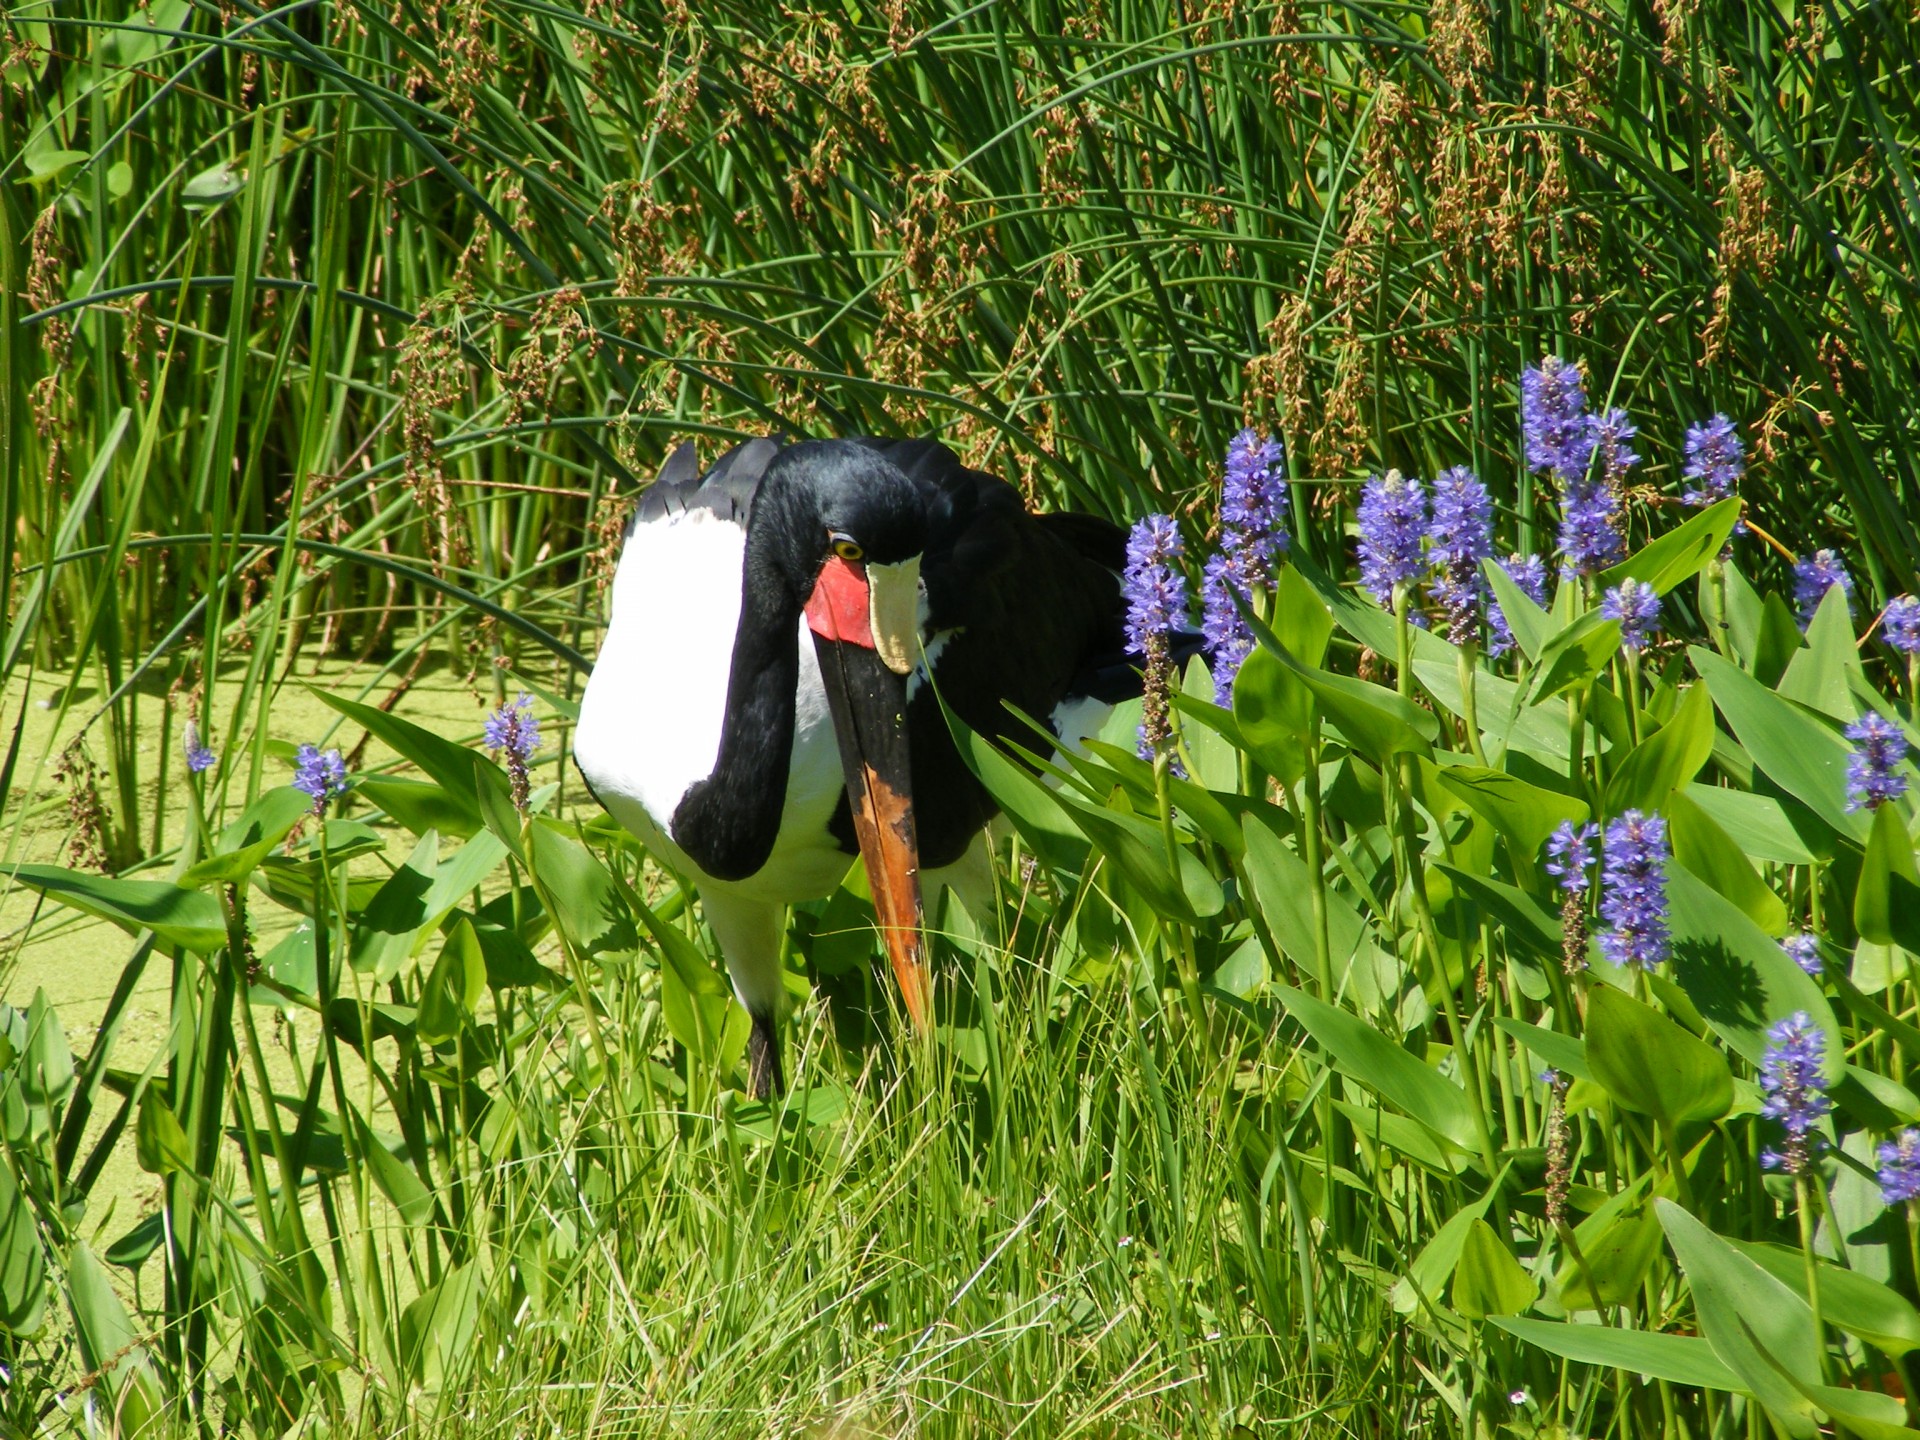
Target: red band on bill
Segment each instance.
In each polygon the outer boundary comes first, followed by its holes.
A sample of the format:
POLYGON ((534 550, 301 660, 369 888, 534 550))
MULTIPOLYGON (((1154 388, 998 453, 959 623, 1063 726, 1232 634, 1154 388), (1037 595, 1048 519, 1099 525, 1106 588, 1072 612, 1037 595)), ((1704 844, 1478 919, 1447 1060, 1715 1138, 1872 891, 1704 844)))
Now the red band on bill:
POLYGON ((869 649, 876 648, 871 628, 869 584, 863 566, 835 556, 827 560, 804 610, 810 627, 820 637, 857 644, 869 649))

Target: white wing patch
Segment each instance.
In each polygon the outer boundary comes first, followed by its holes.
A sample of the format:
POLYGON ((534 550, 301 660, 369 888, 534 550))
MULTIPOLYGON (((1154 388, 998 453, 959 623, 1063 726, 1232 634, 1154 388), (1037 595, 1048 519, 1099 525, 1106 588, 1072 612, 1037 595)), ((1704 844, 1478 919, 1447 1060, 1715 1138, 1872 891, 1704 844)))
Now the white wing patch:
POLYGON ((745 537, 743 526, 702 509, 639 525, 626 541, 613 585, 611 620, 581 703, 574 750, 580 769, 616 818, 649 840, 629 816, 637 806, 662 833, 688 787, 711 772, 717 757, 740 605, 745 537))

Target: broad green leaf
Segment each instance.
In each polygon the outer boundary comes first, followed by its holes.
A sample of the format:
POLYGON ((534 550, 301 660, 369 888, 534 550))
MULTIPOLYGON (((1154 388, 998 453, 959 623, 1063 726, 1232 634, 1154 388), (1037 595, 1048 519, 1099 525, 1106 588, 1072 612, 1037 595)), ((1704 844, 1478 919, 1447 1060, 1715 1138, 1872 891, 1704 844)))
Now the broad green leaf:
POLYGON ((485 960, 475 928, 464 914, 455 921, 443 940, 441 951, 423 989, 415 1032, 424 1043, 435 1044, 456 1039, 475 1013, 485 994, 487 979, 485 960))
POLYGON ((1858 1388, 1806 1384, 1790 1373, 1786 1378, 1799 1393, 1837 1421, 1844 1433, 1862 1440, 1916 1440, 1920 1432, 1902 1425, 1907 1408, 1897 1396, 1858 1388))
POLYGON ((376 806, 417 836, 430 829, 462 838, 472 835, 478 829, 476 807, 451 798, 445 787, 435 782, 419 781, 388 776, 370 776, 356 782, 355 792, 362 799, 376 806))
POLYGON ((1356 1134, 1392 1150, 1425 1166, 1439 1175, 1454 1176, 1477 1158, 1473 1153, 1437 1135, 1422 1124, 1392 1111, 1347 1100, 1334 1100, 1334 1107, 1354 1125, 1356 1134))
POLYGON ((703 1067, 714 1068, 720 1053, 728 1007, 733 1001, 727 981, 684 933, 656 916, 644 904, 634 909, 661 952, 662 1014, 670 1032, 703 1067))
POLYGON ((1529 694, 1529 702, 1536 705, 1554 696, 1587 684, 1608 664, 1619 649, 1621 641, 1621 622, 1604 618, 1597 609, 1586 613, 1553 635, 1543 646, 1529 694))
POLYGON ((469 1373, 476 1362, 473 1352, 485 1279, 479 1263, 470 1263, 448 1270, 438 1284, 423 1290, 402 1312, 399 1328, 401 1360, 410 1380, 432 1391, 469 1373))
POLYGON ((1751 671, 1761 620, 1762 605, 1759 597, 1736 563, 1729 559, 1716 572, 1710 568, 1701 575, 1698 588, 1699 612, 1710 634, 1716 637, 1715 646, 1723 653, 1729 653, 1751 671))
POLYGON ((1715 503, 1675 529, 1653 539, 1625 561, 1598 575, 1595 584, 1598 589, 1614 588, 1630 577, 1650 586, 1663 595, 1700 572, 1724 549, 1739 519, 1742 503, 1736 496, 1715 503))
MULTIPOLYGON (((1245 870, 1265 922, 1284 956, 1303 974, 1314 974, 1317 966, 1311 875, 1305 862, 1277 832, 1256 813, 1245 817, 1245 870)), ((1349 977, 1353 996, 1365 1007, 1376 1008, 1396 994, 1398 963, 1377 945, 1367 921, 1344 894, 1329 888, 1325 894, 1330 964, 1337 992, 1343 988, 1343 977, 1349 977)))
POLYGON ((1587 1062, 1584 1043, 1581 1039, 1503 1016, 1495 1017, 1495 1026, 1516 1040, 1547 1066, 1572 1078, 1598 1083, 1587 1062))
POLYGON ((104 1267, 84 1241, 75 1241, 68 1256, 67 1291, 81 1363, 87 1372, 103 1373, 102 1392, 108 1410, 116 1416, 118 1433, 133 1436, 154 1432, 148 1428, 160 1409, 162 1394, 147 1361, 141 1337, 118 1296, 104 1267))
POLYGON ((1750 673, 1757 682, 1770 690, 1777 685, 1805 643, 1793 611, 1779 593, 1769 590, 1763 603, 1759 631, 1756 639, 1750 673))
POLYGON ((1218 913, 1225 905, 1224 893, 1201 861, 1186 847, 1175 843, 1171 857, 1159 825, 1134 814, 1105 809, 1073 798, 1063 792, 1055 796, 1063 811, 1126 880, 1152 901, 1158 914, 1192 924, 1218 913))
POLYGON ((1797 1440, 1812 1440, 1817 1433, 1810 1403, 1784 1378, 1783 1371, 1806 1384, 1820 1383, 1816 1357, 1820 1343, 1807 1302, 1673 1202, 1656 1198, 1655 1211, 1689 1283, 1700 1328, 1714 1352, 1767 1409, 1774 1420, 1797 1440))
POLYGON ((14 1181, 11 1164, 0 1163, 0 1330, 18 1337, 32 1337, 41 1330, 45 1313, 46 1285, 45 1257, 32 1209, 14 1181))
POLYGON ((1689 648, 1688 655, 1707 684, 1715 702, 1755 764, 1785 790, 1842 835, 1864 841, 1868 826, 1867 818, 1846 811, 1846 767, 1851 748, 1835 729, 1780 697, 1718 655, 1697 646, 1689 648))
POLYGON ((395 1207, 404 1223, 415 1228, 423 1226, 432 1218, 435 1197, 410 1164, 396 1155, 374 1132, 356 1109, 352 1118, 357 1131, 361 1153, 377 1185, 395 1207))
POLYGON ((1807 1011, 1826 1036, 1825 1078, 1829 1084, 1839 1079, 1844 1062, 1842 1037, 1821 987, 1743 912, 1680 865, 1668 866, 1668 891, 1674 952, 1674 977, 1693 1002, 1706 1024, 1731 1048, 1757 1067, 1771 1043, 1766 1029, 1797 1011, 1807 1011))
MULTIPOLYGON (((1920 1310, 1888 1286, 1859 1272, 1819 1259, 1817 1267, 1822 1317, 1895 1358, 1920 1348, 1920 1310)), ((1807 1294, 1806 1258, 1800 1250, 1777 1244, 1733 1241, 1737 1249, 1804 1299, 1807 1294)))
POLYGON ((1914 845, 1897 805, 1885 804, 1875 808, 1865 856, 1855 896, 1854 921, 1862 937, 1880 945, 1896 945, 1920 953, 1920 870, 1916 869, 1914 845))
POLYGON ((1499 921, 1508 946, 1527 952, 1537 964, 1557 966, 1563 964, 1563 931, 1559 918, 1531 894, 1511 885, 1449 865, 1435 867, 1456 886, 1499 921))
POLYGON ((1662 1230, 1651 1208, 1643 1205, 1614 1217, 1606 1226, 1589 1235, 1583 1225, 1580 1244, 1585 1267, 1569 1255, 1554 1278, 1560 1302, 1567 1311, 1592 1310, 1630 1302, 1640 1294, 1643 1282, 1659 1252, 1662 1230))
POLYGON ((1836 1105, 1878 1130, 1885 1131, 1902 1126, 1920 1124, 1920 1098, 1904 1085, 1863 1067, 1849 1064, 1842 1079, 1831 1091, 1836 1105))
POLYGON ((1806 648, 1795 652, 1776 688, 1780 695, 1845 723, 1854 720, 1857 710, 1849 688, 1852 677, 1864 678, 1857 650, 1848 598, 1836 585, 1823 598, 1806 630, 1806 648))
POLYGON ((1475 1219, 1467 1229, 1458 1265, 1454 1273, 1451 1292, 1453 1307, 1471 1320, 1513 1314, 1532 1305, 1539 1288, 1484 1219, 1475 1219))
POLYGON ((1384 687, 1347 676, 1318 671, 1295 670, 1313 692, 1325 722, 1335 728, 1348 745, 1382 767, 1390 764, 1400 754, 1431 755, 1439 724, 1432 713, 1384 687))
POLYGON ((1737 1392, 1747 1389, 1740 1380, 1716 1355, 1706 1340, 1691 1336, 1634 1330, 1602 1325, 1578 1324, 1510 1317, 1494 1317, 1491 1323, 1518 1339, 1562 1358, 1698 1388, 1737 1392))
POLYGON ((1334 627, 1332 615, 1319 594, 1295 566, 1284 566, 1277 575, 1273 594, 1274 610, 1271 625, 1274 634, 1290 653, 1308 667, 1318 668, 1323 665, 1326 649, 1334 627))
POLYGON ((1250 742, 1255 740, 1248 723, 1305 738, 1314 710, 1352 747, 1382 765, 1400 753, 1432 754, 1432 742, 1438 735, 1438 722, 1432 714, 1385 687, 1305 665, 1268 631, 1242 668, 1241 681, 1236 684, 1235 717, 1250 742), (1239 693, 1251 665, 1259 688, 1260 713, 1242 710, 1239 693), (1254 661, 1259 654, 1278 661, 1288 676, 1271 675, 1267 661, 1254 661))
POLYGON ((1714 734, 1713 710, 1707 687, 1698 683, 1689 686, 1670 720, 1631 751, 1614 772, 1607 786, 1607 810, 1615 815, 1632 808, 1648 812, 1666 809, 1666 796, 1692 780, 1712 753, 1714 734))
POLYGON ((1407 1315, 1415 1314, 1423 1303, 1438 1305, 1442 1293, 1449 1283, 1459 1262, 1470 1228, 1481 1220, 1494 1193, 1491 1188, 1480 1199, 1461 1208, 1440 1227, 1414 1260, 1407 1275, 1398 1280, 1389 1291, 1389 1303, 1398 1314, 1407 1315))
POLYGON ((1625 1107, 1674 1124, 1719 1118, 1733 1106, 1732 1073, 1724 1056, 1652 1008, 1604 984, 1589 991, 1584 1055, 1593 1077, 1625 1107))
POLYGON ((362 911, 352 937, 351 963, 354 970, 372 976, 376 983, 384 983, 399 973, 412 951, 413 943, 426 921, 428 899, 438 867, 438 834, 430 830, 420 838, 408 859, 388 877, 362 911))
POLYGON ((1025 840, 1051 869, 1077 874, 1085 870, 1090 847, 1087 839, 1064 815, 1057 797, 1035 776, 971 729, 943 703, 943 712, 963 760, 1025 840))
POLYGON ((1502 770, 1462 765, 1439 768, 1438 780, 1480 814, 1486 817, 1506 840, 1516 862, 1526 865, 1539 857, 1548 837, 1561 822, 1584 822, 1591 812, 1584 802, 1531 785, 1502 770))
POLYGON ((43 988, 37 987, 25 1017, 25 1032, 13 1077, 24 1099, 44 1112, 52 1123, 60 1120, 60 1110, 75 1085, 73 1056, 57 1011, 43 988))
MULTIPOLYGON (((1166 777, 1170 801, 1179 825, 1237 854, 1243 844, 1240 818, 1206 788, 1176 774, 1166 777)), ((1140 800, 1154 804, 1154 768, 1134 752, 1098 739, 1088 739, 1085 756, 1069 754, 1065 757, 1073 769, 1099 787, 1109 787, 1117 775, 1140 800)))
POLYGON ((1675 793, 1669 797, 1666 816, 1673 855, 1681 864, 1748 915, 1767 934, 1778 936, 1787 930, 1786 904, 1770 889, 1731 837, 1684 793, 1675 793))
POLYGON ((574 951, 584 960, 601 961, 637 953, 639 936, 619 885, 603 863, 556 821, 536 817, 527 830, 529 861, 550 914, 574 951))
POLYGON ((231 161, 223 161, 199 172, 185 183, 180 193, 181 204, 188 210, 211 208, 220 204, 244 188, 246 181, 244 170, 231 161))
POLYGON ((487 785, 504 797, 509 789, 505 773, 479 752, 454 743, 425 728, 371 706, 352 701, 316 687, 309 687, 320 701, 359 724, 442 786, 449 804, 460 807, 468 834, 482 826, 477 803, 470 799, 479 785, 487 785))
POLYGON ((225 828, 214 846, 214 853, 184 871, 180 883, 196 888, 211 883, 231 883, 245 878, 280 845, 287 835, 312 808, 312 798, 288 785, 263 792, 236 820, 225 828))
POLYGON ((47 865, 0 865, 1 872, 73 909, 111 921, 131 933, 150 928, 164 942, 201 954, 210 954, 226 945, 227 930, 219 902, 209 894, 160 881, 123 880, 47 865))
POLYGON ((1257 647, 1246 657, 1234 685, 1232 718, 1240 742, 1256 763, 1290 788, 1305 774, 1307 745, 1314 709, 1312 692, 1270 652, 1257 647))
MULTIPOLYGON (((294 928, 260 958, 260 970, 278 986, 295 995, 316 999, 317 979, 317 960, 314 922, 303 917, 294 928)), ((286 1001, 272 986, 261 984, 251 987, 249 997, 250 1003, 280 1006, 286 1001)))
POLYGON ((140 1168, 155 1175, 179 1171, 191 1174, 196 1167, 191 1148, 178 1118, 156 1089, 149 1085, 142 1092, 136 1123, 136 1157, 140 1168))
POLYGON ((1482 569, 1519 648, 1530 662, 1538 660, 1543 647, 1555 628, 1553 618, 1521 590, 1498 561, 1489 558, 1482 561, 1482 569))
POLYGON ((1277 982, 1271 989, 1291 1015, 1331 1055, 1342 1072, 1460 1147, 1478 1154, 1478 1142, 1469 1100, 1460 1088, 1356 1016, 1277 982))
POLYGON ((1213 703, 1215 688, 1213 677, 1202 657, 1197 655, 1190 659, 1183 678, 1183 693, 1175 699, 1188 702, 1177 707, 1183 718, 1181 740, 1194 765, 1194 781, 1210 790, 1233 792, 1240 786, 1238 753, 1229 735, 1223 731, 1219 722, 1224 719, 1230 724, 1230 716, 1213 703), (1186 719, 1197 719, 1199 723, 1187 724, 1186 719))
POLYGON ((1810 864, 1832 852, 1824 846, 1817 851, 1809 842, 1809 835, 1829 846, 1832 838, 1823 823, 1797 804, 1791 809, 1775 796, 1751 794, 1725 787, 1694 782, 1687 785, 1683 793, 1733 838, 1747 856, 1754 861, 1787 864, 1810 864), (1803 818, 1796 826, 1795 815, 1803 818))

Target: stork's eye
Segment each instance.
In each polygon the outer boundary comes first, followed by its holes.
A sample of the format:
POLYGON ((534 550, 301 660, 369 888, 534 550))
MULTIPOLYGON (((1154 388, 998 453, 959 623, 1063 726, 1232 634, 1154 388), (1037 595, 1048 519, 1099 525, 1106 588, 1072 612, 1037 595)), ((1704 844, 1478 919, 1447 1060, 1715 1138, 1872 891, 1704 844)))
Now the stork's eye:
POLYGON ((832 541, 833 553, 841 559, 852 562, 861 561, 864 557, 864 550, 856 541, 844 536, 835 536, 832 541))

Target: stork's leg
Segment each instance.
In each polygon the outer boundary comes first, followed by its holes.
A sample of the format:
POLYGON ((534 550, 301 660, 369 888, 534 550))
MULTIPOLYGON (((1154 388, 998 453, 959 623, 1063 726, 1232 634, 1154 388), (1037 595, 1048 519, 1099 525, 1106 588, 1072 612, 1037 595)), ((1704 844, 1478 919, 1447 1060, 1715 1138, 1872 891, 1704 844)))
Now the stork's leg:
POLYGON ((785 1091, 777 1024, 784 987, 779 964, 785 906, 741 895, 730 887, 712 883, 701 890, 705 915, 719 942, 735 994, 752 1019, 749 1041, 749 1085, 752 1098, 765 1099, 785 1091))
POLYGON ((749 1090, 752 1099, 765 1100, 783 1094, 785 1089, 777 1024, 773 1018, 753 1015, 748 1044, 749 1090))

